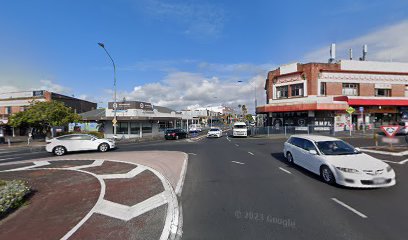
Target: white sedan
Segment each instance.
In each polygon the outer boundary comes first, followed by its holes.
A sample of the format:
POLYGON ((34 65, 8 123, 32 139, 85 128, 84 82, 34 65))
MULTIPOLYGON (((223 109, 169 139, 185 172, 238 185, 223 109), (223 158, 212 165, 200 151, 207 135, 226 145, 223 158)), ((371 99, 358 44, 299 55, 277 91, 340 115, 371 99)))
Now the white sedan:
POLYGON ((320 175, 325 182, 331 184, 337 184, 350 187, 367 188, 389 187, 396 184, 396 176, 394 170, 386 163, 382 161, 361 152, 356 148, 341 140, 331 137, 311 135, 292 135, 284 144, 284 148, 283 153, 289 163, 298 165, 316 174, 320 175))
POLYGON ((60 156, 66 154, 67 152, 78 151, 98 150, 102 152, 105 152, 111 149, 115 148, 115 142, 111 140, 105 139, 99 139, 93 135, 83 134, 72 134, 70 135, 66 135, 51 139, 47 140, 46 151, 54 154, 60 156))
POLYGON ((208 137, 218 137, 218 138, 222 136, 222 130, 219 128, 212 128, 208 131, 207 136, 208 137))

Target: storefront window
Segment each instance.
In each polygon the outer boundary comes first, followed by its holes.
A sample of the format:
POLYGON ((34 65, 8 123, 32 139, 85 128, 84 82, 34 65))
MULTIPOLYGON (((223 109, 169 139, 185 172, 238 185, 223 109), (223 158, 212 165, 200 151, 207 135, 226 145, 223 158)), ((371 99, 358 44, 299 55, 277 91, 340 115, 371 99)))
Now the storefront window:
POLYGON ((117 125, 118 123, 117 132, 119 134, 128 134, 128 122, 118 122, 117 125))
POLYGON ((159 122, 159 132, 161 132, 165 131, 166 127, 166 122, 159 122))
POLYGON ((277 94, 277 98, 288 98, 288 86, 279 86, 281 87, 276 87, 277 94))
POLYGON ((303 83, 299 84, 291 85, 291 94, 292 98, 294 96, 303 96, 303 83))
POLYGON ((130 128, 131 134, 140 134, 140 124, 135 122, 131 122, 130 124, 130 128))
POLYGON ((389 89, 375 89, 375 96, 390 97, 391 95, 391 90, 389 89))
POLYGON ((150 123, 143 123, 142 128, 142 133, 152 133, 152 124, 150 123))
POLYGON ((345 96, 358 96, 359 84, 351 83, 343 83, 342 95, 343 94, 345 96))

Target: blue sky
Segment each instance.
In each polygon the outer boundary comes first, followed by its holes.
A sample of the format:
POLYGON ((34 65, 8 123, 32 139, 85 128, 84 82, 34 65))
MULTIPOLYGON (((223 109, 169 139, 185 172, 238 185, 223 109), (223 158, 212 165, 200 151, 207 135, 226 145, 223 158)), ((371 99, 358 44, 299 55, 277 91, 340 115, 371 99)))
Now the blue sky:
POLYGON ((116 62, 119 98, 142 100, 179 109, 190 107, 223 104, 233 106, 246 103, 252 110, 255 92, 260 104, 264 103, 265 95, 262 89, 267 71, 287 62, 327 61, 329 44, 335 41, 338 45, 338 56, 345 58, 348 47, 355 47, 355 54, 359 53, 362 44, 369 43, 369 59, 374 60, 408 61, 408 1, 361 1, 357 0, 333 1, 217 1, 213 0, 191 1, 128 0, 72 1, 21 1, 1 1, 0 16, 0 92, 43 88, 99 102, 105 102, 112 99, 112 67, 107 56, 97 43, 103 41, 116 62))

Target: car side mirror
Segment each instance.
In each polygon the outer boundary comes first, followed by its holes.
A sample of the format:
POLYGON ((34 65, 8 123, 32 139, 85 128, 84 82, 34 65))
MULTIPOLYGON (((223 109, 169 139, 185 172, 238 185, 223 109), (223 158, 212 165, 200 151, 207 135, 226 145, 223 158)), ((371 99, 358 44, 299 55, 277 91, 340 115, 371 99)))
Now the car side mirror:
POLYGON ((309 153, 313 155, 317 155, 317 151, 315 150, 309 150, 309 153))
POLYGON ((90 139, 93 141, 94 141, 97 139, 95 138, 90 139))

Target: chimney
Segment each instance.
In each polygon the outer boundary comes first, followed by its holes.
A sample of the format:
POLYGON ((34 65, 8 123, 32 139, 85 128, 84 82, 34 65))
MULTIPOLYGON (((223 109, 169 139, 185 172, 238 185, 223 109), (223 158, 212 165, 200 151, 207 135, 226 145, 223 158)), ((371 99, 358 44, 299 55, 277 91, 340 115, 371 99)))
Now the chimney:
POLYGON ((367 59, 366 60, 367 56, 368 48, 367 49, 367 44, 364 44, 363 47, 363 52, 362 61, 366 61, 367 59))
POLYGON ((330 54, 329 63, 334 63, 335 61, 335 56, 336 48, 335 43, 332 43, 330 49, 330 54))
POLYGON ((353 58, 353 51, 351 47, 349 50, 349 59, 352 60, 353 58))

